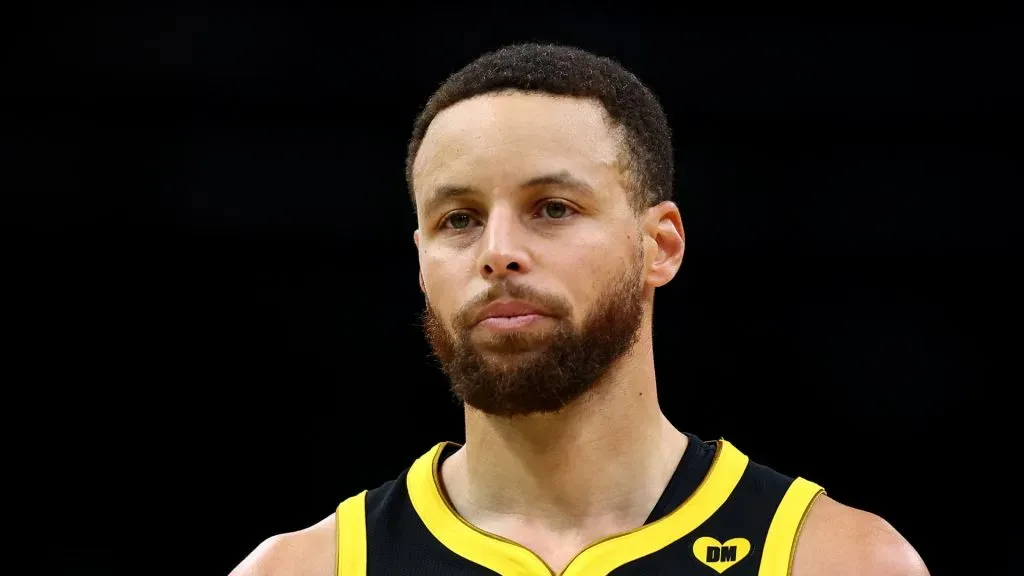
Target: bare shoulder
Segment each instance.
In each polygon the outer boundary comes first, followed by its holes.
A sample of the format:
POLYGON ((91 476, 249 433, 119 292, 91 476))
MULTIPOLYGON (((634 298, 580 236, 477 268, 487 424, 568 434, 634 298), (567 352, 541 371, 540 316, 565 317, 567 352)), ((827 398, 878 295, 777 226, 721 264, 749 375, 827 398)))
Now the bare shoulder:
POLYGON ((851 575, 892 576, 928 576, 929 572, 920 556, 910 543, 887 521, 877 515, 842 504, 822 494, 809 510, 796 545, 792 576, 812 576, 823 575, 844 576, 851 575))
POLYGON ((335 514, 328 517, 314 525, 299 531, 275 535, 261 542, 228 576, 334 576, 335 569, 336 539, 335 514))

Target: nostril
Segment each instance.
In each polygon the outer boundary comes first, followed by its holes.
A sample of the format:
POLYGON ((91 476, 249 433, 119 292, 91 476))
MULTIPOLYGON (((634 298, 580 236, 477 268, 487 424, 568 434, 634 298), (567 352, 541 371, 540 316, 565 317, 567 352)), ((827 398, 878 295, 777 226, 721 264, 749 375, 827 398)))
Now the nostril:
POLYGON ((519 271, 520 265, 516 262, 512 262, 508 264, 506 268, 511 271, 519 271))

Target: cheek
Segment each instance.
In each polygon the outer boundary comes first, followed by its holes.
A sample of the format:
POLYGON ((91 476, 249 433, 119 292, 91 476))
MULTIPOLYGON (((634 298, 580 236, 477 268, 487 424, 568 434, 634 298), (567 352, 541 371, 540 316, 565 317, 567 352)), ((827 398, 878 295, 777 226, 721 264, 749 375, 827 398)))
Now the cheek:
POLYGON ((432 306, 439 312, 447 316, 455 312, 458 308, 461 295, 466 283, 464 268, 457 259, 426 251, 421 251, 420 258, 421 273, 423 278, 425 292, 432 306))
POLYGON ((578 240, 557 250, 558 258, 554 264, 572 300, 572 304, 577 310, 577 314, 585 314, 594 301, 603 294, 610 282, 615 281, 623 272, 627 263, 621 242, 617 245, 610 243, 606 240, 586 242, 578 240))

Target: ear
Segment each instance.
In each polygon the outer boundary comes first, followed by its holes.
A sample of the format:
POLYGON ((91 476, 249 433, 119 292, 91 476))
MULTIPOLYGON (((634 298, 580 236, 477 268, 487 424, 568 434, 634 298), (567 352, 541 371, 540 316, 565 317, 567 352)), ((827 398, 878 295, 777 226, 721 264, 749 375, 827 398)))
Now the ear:
POLYGON ((651 208, 646 212, 642 226, 645 238, 646 283, 657 288, 665 285, 674 278, 681 266, 685 248, 685 234, 678 208, 673 202, 665 201, 651 208))
MULTIPOLYGON (((421 292, 426 293, 424 281, 422 273, 422 269, 419 269, 418 274, 418 282, 421 292)), ((414 231, 413 237, 414 243, 419 250, 420 237, 420 233, 419 229, 414 231)))

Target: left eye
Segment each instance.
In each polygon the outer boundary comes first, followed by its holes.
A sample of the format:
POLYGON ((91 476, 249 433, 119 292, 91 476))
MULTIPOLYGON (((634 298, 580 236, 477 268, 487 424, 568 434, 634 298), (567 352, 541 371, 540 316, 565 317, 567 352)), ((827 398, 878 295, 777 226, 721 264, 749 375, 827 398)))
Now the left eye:
POLYGON ((554 219, 560 219, 565 217, 571 209, 564 203, 560 202, 548 202, 542 207, 541 212, 544 216, 554 219))

